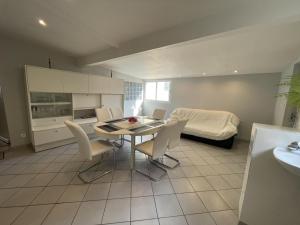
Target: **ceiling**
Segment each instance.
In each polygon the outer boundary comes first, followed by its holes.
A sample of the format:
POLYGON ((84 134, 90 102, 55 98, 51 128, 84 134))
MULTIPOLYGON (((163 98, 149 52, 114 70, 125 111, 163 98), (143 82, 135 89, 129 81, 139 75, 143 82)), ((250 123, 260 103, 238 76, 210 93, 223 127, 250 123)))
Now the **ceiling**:
POLYGON ((0 31, 4 33, 15 35, 53 47, 64 51, 70 55, 75 56, 87 55, 100 50, 112 47, 116 48, 122 43, 151 33, 212 15, 239 5, 241 1, 235 0, 157 0, 78 0, 0 0, 0 31), (38 18, 44 19, 48 24, 47 28, 41 27, 37 22, 38 18))
POLYGON ((119 58, 106 61, 100 64, 111 69, 128 74, 143 79, 149 79, 181 77, 191 77, 202 76, 205 72, 205 76, 224 75, 234 74, 234 70, 238 70, 238 74, 271 73, 283 71, 288 64, 300 57, 300 21, 285 23, 279 25, 261 26, 232 32, 203 39, 199 39, 162 48, 152 50, 119 58))
POLYGON ((289 63, 300 56, 300 23, 300 0, 294 0, 127 0, 0 0, 0 33, 37 43, 61 51, 70 56, 76 58, 79 65, 101 65, 114 70, 144 79, 201 76, 202 72, 208 75, 231 75, 236 68, 241 74, 280 72, 289 63), (38 22, 39 18, 45 20, 47 26, 43 27, 38 22))

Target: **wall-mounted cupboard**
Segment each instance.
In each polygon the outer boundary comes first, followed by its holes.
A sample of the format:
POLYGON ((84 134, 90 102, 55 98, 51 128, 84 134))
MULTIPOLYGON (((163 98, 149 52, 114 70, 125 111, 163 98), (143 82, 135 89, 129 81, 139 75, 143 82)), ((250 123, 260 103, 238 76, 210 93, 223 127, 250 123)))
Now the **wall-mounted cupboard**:
POLYGON ((26 72, 28 88, 29 92, 48 92, 67 93, 104 94, 124 94, 124 84, 123 80, 114 78, 106 77, 98 75, 86 74, 60 70, 55 69, 51 69, 27 65, 25 68, 26 72))
POLYGON ((74 142, 73 136, 64 123, 65 120, 72 120, 80 124, 87 134, 91 135, 94 133, 93 124, 97 122, 96 116, 94 112, 95 108, 103 107, 104 103, 106 107, 124 107, 124 89, 123 80, 96 75, 77 73, 66 71, 38 67, 25 65, 25 73, 28 103, 28 112, 30 124, 32 144, 36 151, 43 150, 74 142))

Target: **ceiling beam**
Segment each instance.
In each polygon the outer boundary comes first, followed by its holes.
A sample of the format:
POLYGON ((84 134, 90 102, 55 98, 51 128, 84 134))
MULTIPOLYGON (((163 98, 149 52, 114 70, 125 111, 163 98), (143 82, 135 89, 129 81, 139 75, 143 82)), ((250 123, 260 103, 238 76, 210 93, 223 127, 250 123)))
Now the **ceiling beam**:
POLYGON ((237 10, 233 10, 216 15, 207 17, 198 21, 195 21, 141 37, 122 43, 117 47, 113 47, 85 56, 77 58, 77 63, 80 65, 96 65, 108 60, 120 57, 170 45, 195 39, 203 38, 222 33, 239 29, 244 27, 272 23, 275 21, 279 21, 298 19, 300 15, 300 0, 287 0, 283 1, 266 0, 264 1, 260 0, 258 4, 250 5, 245 3, 244 7, 237 10))

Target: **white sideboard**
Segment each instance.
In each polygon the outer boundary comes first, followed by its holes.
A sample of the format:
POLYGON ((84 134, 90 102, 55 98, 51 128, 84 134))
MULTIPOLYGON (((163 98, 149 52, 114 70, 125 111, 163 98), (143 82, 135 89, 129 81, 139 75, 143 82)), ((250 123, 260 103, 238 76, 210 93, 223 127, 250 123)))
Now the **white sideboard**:
POLYGON ((66 144, 71 143, 75 141, 72 134, 63 122, 66 120, 72 120, 79 124, 89 136, 94 134, 93 124, 97 122, 96 117, 88 118, 82 118, 74 117, 74 111, 88 109, 92 111, 96 108, 101 107, 104 97, 111 96, 109 99, 121 99, 117 102, 111 102, 111 106, 115 106, 123 108, 124 104, 124 87, 123 80, 96 75, 79 73, 54 69, 45 68, 28 65, 25 65, 25 72, 26 86, 28 105, 28 111, 31 133, 31 140, 35 151, 39 151, 52 148, 66 144))

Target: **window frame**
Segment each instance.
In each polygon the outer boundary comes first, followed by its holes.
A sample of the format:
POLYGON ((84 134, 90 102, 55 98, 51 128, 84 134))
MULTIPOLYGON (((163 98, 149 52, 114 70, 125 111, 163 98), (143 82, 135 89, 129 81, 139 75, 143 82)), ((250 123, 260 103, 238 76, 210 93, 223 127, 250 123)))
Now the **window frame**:
POLYGON ((144 91, 144 101, 149 101, 165 103, 169 103, 171 99, 171 89, 172 85, 171 87, 172 82, 169 80, 147 80, 146 82, 145 80, 144 91), (157 97, 157 91, 158 83, 160 83, 161 82, 168 82, 169 84, 169 96, 168 100, 164 101, 165 100, 158 100, 157 97), (146 96, 146 83, 152 83, 150 82, 155 82, 155 99, 147 99, 146 96))

